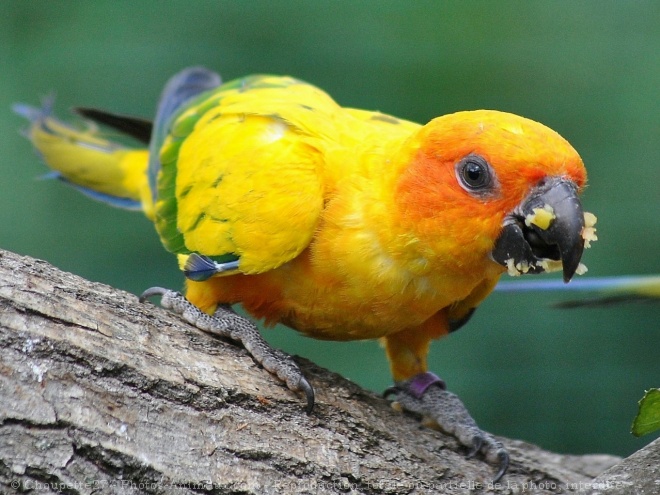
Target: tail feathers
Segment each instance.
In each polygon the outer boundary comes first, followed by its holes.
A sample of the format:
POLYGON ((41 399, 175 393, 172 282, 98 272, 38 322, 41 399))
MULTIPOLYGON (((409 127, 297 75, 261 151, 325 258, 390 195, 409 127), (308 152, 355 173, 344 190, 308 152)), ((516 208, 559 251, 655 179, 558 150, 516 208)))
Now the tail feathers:
POLYGON ((133 210, 144 209, 148 216, 153 208, 147 177, 148 151, 144 149, 134 149, 108 139, 93 122, 85 119, 84 126, 75 127, 57 119, 52 115, 53 99, 48 97, 40 108, 20 103, 13 106, 13 111, 30 121, 30 126, 24 133, 31 142, 42 159, 53 171, 45 178, 56 178, 70 185, 87 196, 114 206, 133 210))
POLYGON ((107 194, 96 191, 87 187, 81 186, 72 182, 64 177, 60 172, 52 172, 41 177, 43 179, 57 179, 71 187, 91 199, 105 203, 118 208, 135 211, 139 211, 143 209, 142 202, 131 198, 120 197, 107 194))
POLYGON ((159 152, 167 134, 170 121, 186 102, 206 91, 220 85, 221 80, 218 75, 202 67, 190 67, 175 75, 167 84, 162 94, 154 124, 143 119, 115 114, 90 108, 79 108, 75 110, 83 119, 84 126, 72 126, 53 117, 53 97, 45 99, 41 108, 19 103, 12 106, 14 112, 28 120, 31 124, 24 133, 44 161, 55 172, 48 177, 60 179, 89 197, 117 207, 132 209, 142 209, 150 219, 154 220, 154 206, 156 195, 156 179, 160 170, 159 152), (111 140, 97 127, 96 123, 110 127, 149 145, 149 149, 136 149, 111 140))
POLYGON ((647 275, 645 276, 621 276, 594 278, 587 278, 573 281, 566 285, 562 280, 530 281, 525 281, 501 283, 495 288, 499 292, 526 292, 549 291, 574 292, 593 292, 597 295, 585 298, 565 301, 553 305, 559 308, 569 308, 607 306, 615 304, 635 302, 660 302, 660 275, 647 275))
POLYGON ((104 124, 132 137, 147 145, 149 144, 151 138, 153 126, 152 122, 141 118, 117 114, 93 108, 83 107, 77 107, 72 110, 79 115, 92 120, 100 124, 104 124))

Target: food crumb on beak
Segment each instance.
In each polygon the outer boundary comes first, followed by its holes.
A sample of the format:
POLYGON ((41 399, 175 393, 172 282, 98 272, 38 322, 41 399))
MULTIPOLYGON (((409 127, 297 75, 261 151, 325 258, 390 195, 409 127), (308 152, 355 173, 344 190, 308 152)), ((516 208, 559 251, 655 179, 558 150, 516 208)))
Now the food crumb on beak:
POLYGON ((544 259, 537 262, 537 266, 541 267, 545 273, 550 273, 560 271, 563 269, 563 264, 561 260, 544 259))
MULTIPOLYGON (((530 266, 525 261, 517 263, 516 264, 513 258, 506 259, 507 272, 509 276, 515 277, 526 274, 530 270, 530 266)), ((560 271, 564 268, 561 260, 542 259, 536 262, 536 266, 541 267, 544 273, 550 273, 560 271)), ((588 270, 585 264, 581 263, 580 262, 575 272, 578 275, 584 275, 588 270)))
POLYGON ((505 260, 508 275, 513 277, 521 275, 520 271, 517 270, 515 266, 515 262, 513 258, 508 258, 510 259, 505 260))
POLYGON ((511 276, 519 276, 528 273, 530 269, 530 266, 528 262, 523 260, 523 261, 517 263, 516 264, 514 258, 510 258, 505 261, 507 268, 507 273, 511 276))
POLYGON ((591 242, 595 242, 598 238, 596 234, 596 229, 594 226, 597 221, 597 217, 593 214, 589 212, 585 212, 584 215, 585 226, 582 230, 581 235, 584 240, 584 245, 585 249, 591 247, 591 242))
POLYGON ((544 204, 543 208, 533 208, 533 213, 529 214, 525 217, 525 223, 529 228, 532 224, 543 230, 547 230, 550 226, 552 222, 556 217, 553 208, 549 204, 544 204))
POLYGON ((575 272, 578 275, 583 275, 588 271, 587 267, 583 263, 579 263, 577 268, 575 272))

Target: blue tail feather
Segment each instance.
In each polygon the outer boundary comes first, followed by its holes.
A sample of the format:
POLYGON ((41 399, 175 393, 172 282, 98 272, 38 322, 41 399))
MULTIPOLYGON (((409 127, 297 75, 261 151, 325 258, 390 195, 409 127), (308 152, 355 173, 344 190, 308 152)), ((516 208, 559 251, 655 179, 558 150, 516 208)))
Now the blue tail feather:
POLYGON ((33 123, 44 118, 52 115, 54 104, 54 96, 51 95, 42 99, 42 107, 37 107, 24 103, 15 103, 11 105, 12 111, 18 115, 25 118, 30 122, 33 123))
POLYGON ((40 177, 46 179, 56 179, 65 183, 69 186, 75 189, 84 195, 94 200, 102 202, 114 207, 134 211, 142 211, 142 205, 140 201, 129 198, 115 196, 99 192, 94 190, 74 183, 68 180, 57 172, 53 172, 40 177))

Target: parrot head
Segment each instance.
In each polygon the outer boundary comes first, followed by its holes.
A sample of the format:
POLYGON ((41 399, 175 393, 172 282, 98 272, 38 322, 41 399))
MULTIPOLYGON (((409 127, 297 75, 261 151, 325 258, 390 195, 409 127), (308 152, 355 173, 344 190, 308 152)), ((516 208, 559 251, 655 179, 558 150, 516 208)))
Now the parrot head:
POLYGON ((537 122, 511 114, 494 111, 480 110, 450 114, 433 120, 421 128, 409 143, 407 165, 402 171, 396 186, 397 203, 402 216, 424 245, 440 259, 449 258, 462 260, 460 265, 466 267, 495 262, 512 275, 543 272, 561 269, 567 283, 578 270, 585 243, 585 216, 579 197, 586 183, 586 171, 580 157, 573 147, 556 132, 537 122))

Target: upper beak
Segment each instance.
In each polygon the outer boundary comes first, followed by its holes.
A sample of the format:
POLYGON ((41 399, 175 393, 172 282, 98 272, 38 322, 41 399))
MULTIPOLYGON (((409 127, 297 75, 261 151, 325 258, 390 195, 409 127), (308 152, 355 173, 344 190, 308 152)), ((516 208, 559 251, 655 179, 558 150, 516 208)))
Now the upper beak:
POLYGON ((579 265, 584 248, 583 230, 585 225, 584 214, 577 192, 577 185, 572 181, 562 177, 550 177, 541 181, 513 211, 505 217, 502 230, 491 255, 496 262, 520 273, 541 273, 547 270, 549 260, 561 261, 563 278, 566 283, 573 277, 579 265))

